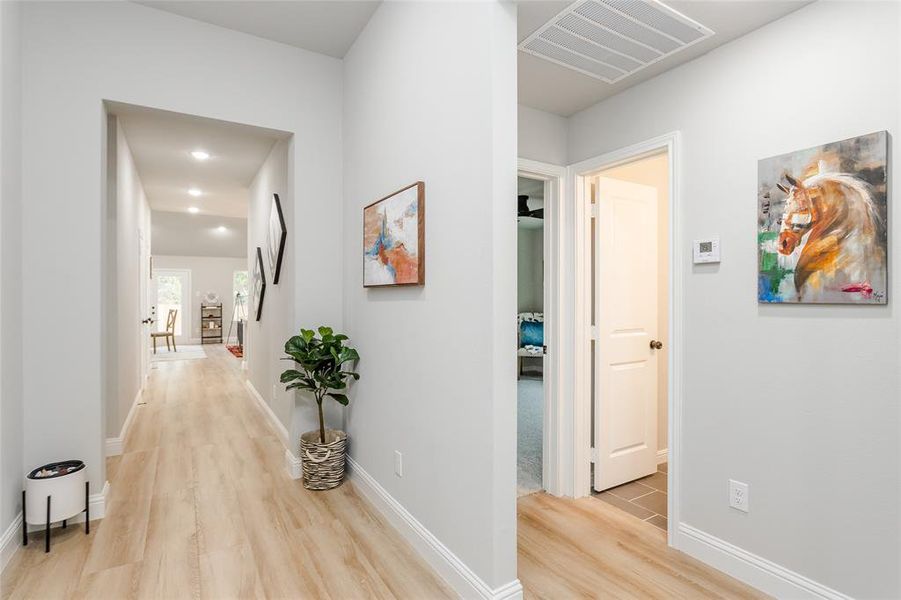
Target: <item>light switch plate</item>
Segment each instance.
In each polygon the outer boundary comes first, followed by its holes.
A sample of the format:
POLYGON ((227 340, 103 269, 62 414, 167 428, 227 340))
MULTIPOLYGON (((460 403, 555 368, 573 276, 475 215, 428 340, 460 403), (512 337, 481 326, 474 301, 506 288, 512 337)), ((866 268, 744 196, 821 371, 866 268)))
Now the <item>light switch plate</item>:
POLYGON ((692 255, 694 264, 715 263, 720 262, 720 242, 719 237, 710 237, 702 239, 697 239, 693 241, 693 250, 692 255))

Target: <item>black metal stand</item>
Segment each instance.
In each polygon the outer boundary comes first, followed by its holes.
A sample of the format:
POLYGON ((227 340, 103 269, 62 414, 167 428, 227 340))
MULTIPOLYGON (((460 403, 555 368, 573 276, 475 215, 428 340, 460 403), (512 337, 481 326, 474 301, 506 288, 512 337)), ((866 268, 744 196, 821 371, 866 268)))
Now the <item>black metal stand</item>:
POLYGON ((50 549, 50 525, 51 503, 51 496, 47 496, 46 520, 45 537, 45 553, 49 553, 50 549))
POLYGON ((89 501, 89 481, 85 481, 85 533, 87 536, 90 532, 90 524, 89 501))
MULTIPOLYGON (((23 547, 28 545, 28 530, 26 500, 26 491, 22 490, 22 517, 23 519, 22 526, 23 532, 22 543, 23 547)), ((47 496, 47 501, 45 531, 45 553, 49 553, 50 549, 50 538, 51 496, 47 496)), ((90 494, 89 482, 85 481, 85 533, 87 536, 90 532, 90 514, 89 510, 90 494)), ((62 529, 67 529, 67 518, 62 521, 62 529)))
POLYGON ((26 492, 24 489, 22 492, 22 497, 23 529, 23 546, 28 546, 28 534, 26 512, 26 492))

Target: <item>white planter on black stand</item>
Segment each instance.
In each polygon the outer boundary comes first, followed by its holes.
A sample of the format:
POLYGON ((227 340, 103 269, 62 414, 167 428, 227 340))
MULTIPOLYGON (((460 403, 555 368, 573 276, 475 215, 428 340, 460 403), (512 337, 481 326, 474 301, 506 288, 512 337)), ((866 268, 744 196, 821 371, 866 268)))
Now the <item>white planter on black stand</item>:
POLYGON ((45 553, 50 551, 50 523, 62 521, 64 529, 67 525, 67 520, 85 512, 85 534, 90 532, 89 503, 89 483, 86 479, 86 468, 82 461, 70 460, 45 465, 30 472, 26 478, 26 488, 23 492, 23 546, 28 544, 28 525, 45 525, 46 534, 45 541, 45 553))

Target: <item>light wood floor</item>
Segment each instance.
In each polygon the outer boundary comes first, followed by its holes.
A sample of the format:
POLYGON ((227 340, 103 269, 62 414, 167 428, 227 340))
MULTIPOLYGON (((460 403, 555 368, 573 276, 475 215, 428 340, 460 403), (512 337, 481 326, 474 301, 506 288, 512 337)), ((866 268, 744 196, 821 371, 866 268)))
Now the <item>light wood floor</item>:
POLYGON ((564 499, 537 493, 518 499, 518 573, 527 598, 565 599, 574 598, 679 598, 688 599, 711 598, 767 598, 763 594, 667 546, 666 533, 653 525, 596 498, 564 499))
MULTIPOLYGON (((248 598, 405 598, 419 600, 454 597, 452 593, 349 483, 329 492, 309 493, 284 473, 282 445, 244 389, 238 363, 220 346, 207 346, 208 359, 157 363, 122 455, 108 461, 108 476, 111 486, 106 518, 94 523, 89 537, 78 527, 54 531, 52 553, 43 553, 43 533, 32 534, 32 544, 18 552, 0 578, 0 598, 109 598, 113 599, 248 598)), ((519 574, 528 598, 761 598, 751 589, 665 546, 665 533, 597 499, 567 500, 536 494, 519 500, 519 574)))
POLYGON ((454 595, 386 522, 347 484, 329 492, 308 492, 285 474, 282 445, 244 389, 238 362, 220 346, 206 346, 209 359, 155 363, 144 405, 140 406, 122 456, 107 461, 111 489, 105 518, 93 524, 89 537, 78 527, 53 531, 51 554, 43 554, 43 533, 32 534, 32 543, 20 550, 2 574, 2 598, 111 598, 118 599, 237 598, 448 598, 454 595))

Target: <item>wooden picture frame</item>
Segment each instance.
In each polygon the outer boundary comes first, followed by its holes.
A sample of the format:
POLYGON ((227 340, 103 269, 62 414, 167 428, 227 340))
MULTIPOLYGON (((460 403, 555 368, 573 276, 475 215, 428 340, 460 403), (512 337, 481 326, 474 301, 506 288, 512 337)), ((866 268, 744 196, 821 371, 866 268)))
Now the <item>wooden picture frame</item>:
POLYGON ((267 255, 273 284, 279 284, 280 272, 283 260, 287 234, 287 230, 279 196, 277 193, 273 193, 273 200, 271 205, 268 225, 267 242, 267 255))
POLYGON ((263 261, 261 247, 256 247, 256 256, 255 267, 253 271, 252 291, 254 304, 255 316, 255 321, 261 321, 262 308, 265 295, 266 285, 265 271, 263 261))
POLYGON ((425 184, 420 180, 363 207, 363 288, 425 285, 425 184))

